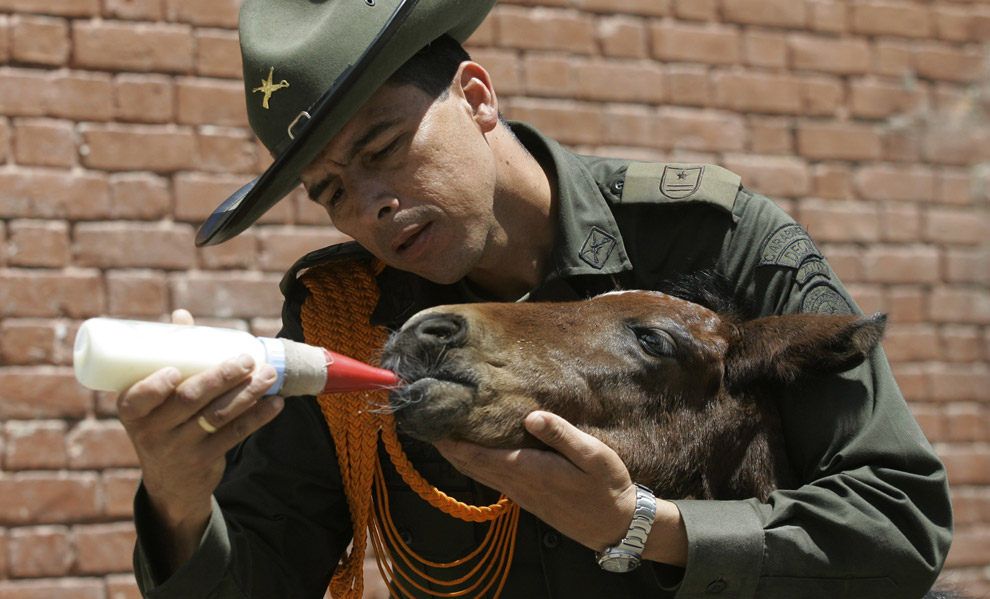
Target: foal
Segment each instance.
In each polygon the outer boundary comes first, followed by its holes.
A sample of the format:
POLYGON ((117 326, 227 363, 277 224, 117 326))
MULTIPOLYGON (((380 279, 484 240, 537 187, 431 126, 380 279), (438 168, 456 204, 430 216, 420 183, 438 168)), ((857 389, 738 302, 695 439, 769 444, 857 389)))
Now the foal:
POLYGON ((464 439, 495 447, 535 446, 539 443, 523 429, 523 418, 536 408, 553 412, 609 445, 622 458, 632 478, 665 497, 712 499, 765 498, 774 490, 796 484, 787 460, 774 397, 798 378, 843 372, 860 364, 881 338, 887 318, 882 314, 866 317, 808 314, 773 316, 742 322, 679 298, 653 291, 622 291, 572 303, 492 303, 436 307, 417 314, 388 341, 382 363, 409 382, 389 398, 401 431, 421 440, 464 439))

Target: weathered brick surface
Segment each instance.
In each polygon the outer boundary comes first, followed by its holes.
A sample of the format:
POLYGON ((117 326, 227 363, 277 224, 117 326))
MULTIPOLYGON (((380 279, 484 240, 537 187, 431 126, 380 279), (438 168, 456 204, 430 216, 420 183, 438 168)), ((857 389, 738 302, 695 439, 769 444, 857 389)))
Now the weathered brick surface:
MULTIPOLYGON (((891 326, 883 345, 904 395, 949 468, 958 530, 948 572, 972 596, 990 593, 990 450, 990 116, 990 4, 985 0, 501 0, 467 47, 491 73, 505 117, 526 121, 578 152, 650 160, 716 162, 740 174, 746 187, 770 197, 807 227, 863 310, 887 312, 891 326)), ((247 128, 237 32, 237 0, 0 0, 0 598, 122 599, 139 596, 130 569, 132 499, 141 471, 115 413, 114 393, 94 393, 77 385, 71 369, 73 337, 84 319, 98 314, 163 321, 174 307, 190 308, 201 322, 272 334, 280 329, 278 281, 283 270, 304 252, 345 239, 299 190, 277 205, 246 233, 220 247, 193 249, 195 230, 223 199, 272 163, 272 158, 247 128)), ((382 589, 369 584, 368 599, 382 589)))

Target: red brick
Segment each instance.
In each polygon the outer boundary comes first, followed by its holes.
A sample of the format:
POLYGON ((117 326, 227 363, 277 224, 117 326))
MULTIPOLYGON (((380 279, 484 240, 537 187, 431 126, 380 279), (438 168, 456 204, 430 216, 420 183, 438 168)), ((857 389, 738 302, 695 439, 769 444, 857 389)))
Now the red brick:
POLYGON ((919 206, 915 204, 902 204, 886 204, 880 206, 881 222, 881 240, 890 243, 908 243, 916 241, 921 237, 922 216, 919 206))
POLYGON ((845 101, 845 86, 841 79, 832 76, 822 75, 804 75, 799 78, 802 109, 805 116, 829 116, 837 114, 840 108, 845 101))
POLYGON ((209 26, 234 28, 237 24, 238 9, 241 3, 236 0, 216 0, 209 2, 201 2, 197 0, 165 0, 165 8, 166 18, 170 21, 188 23, 199 26, 209 26))
POLYGON ((950 484, 956 485, 965 484, 990 484, 990 454, 982 452, 975 448, 953 445, 945 445, 940 448, 938 452, 946 467, 950 484))
POLYGON ((107 599, 141 599, 142 595, 132 572, 127 574, 113 574, 106 577, 107 599))
POLYGON ((229 126, 234 127, 247 127, 248 123, 243 84, 238 81, 212 80, 185 78, 179 78, 176 87, 177 120, 180 124, 229 126))
POLYGON ((99 274, 88 270, 81 270, 69 272, 55 272, 14 269, 0 271, 0 317, 48 317, 67 316, 77 318, 93 316, 101 312, 103 308, 103 296, 99 274))
POLYGON ((532 124, 551 137, 565 144, 596 144, 602 139, 605 126, 600 107, 593 104, 564 100, 521 99, 513 103, 511 110, 511 118, 524 121, 532 124))
POLYGON ((809 17, 808 17, 810 28, 815 31, 834 33, 843 33, 847 31, 848 15, 847 4, 831 0, 811 0, 808 5, 809 17))
POLYGON ((281 311, 281 295, 278 290, 279 275, 272 275, 252 273, 191 272, 183 275, 173 275, 171 283, 173 303, 176 308, 185 308, 198 317, 233 318, 242 318, 279 315, 281 311))
POLYGON ((893 323, 887 328, 884 338, 884 346, 888 359, 895 362, 914 362, 935 360, 939 358, 939 337, 936 329, 933 325, 923 324, 909 324, 893 323))
POLYGON ((884 293, 880 285, 864 284, 851 283, 846 287, 854 301, 865 314, 873 314, 877 312, 886 312, 884 293))
POLYGON ((863 261, 866 275, 871 280, 876 282, 902 284, 925 283, 933 283, 939 281, 939 257, 936 249, 926 246, 875 246, 866 249, 863 255, 863 261))
MULTIPOLYGON (((75 65, 82 68, 117 70, 187 73, 193 68, 193 49, 191 29, 185 25, 154 23, 138 23, 103 21, 75 21, 73 25, 73 56, 75 65), (120 48, 128 48, 125 53, 120 48)), ((211 6, 215 3, 206 3, 211 6)))
POLYGON ((900 201, 921 202, 930 201, 934 194, 935 184, 935 174, 930 168, 913 165, 908 167, 890 166, 870 166, 859 169, 854 176, 855 189, 858 196, 864 199, 878 201, 887 201, 891 200, 900 201))
POLYGON ((777 157, 742 155, 729 155, 722 161, 721 165, 740 175, 744 186, 772 198, 807 196, 810 189, 809 169, 806 163, 799 159, 788 157, 777 157))
POLYGON ((168 289, 165 277, 162 273, 155 271, 140 271, 126 270, 107 272, 106 279, 108 314, 123 316, 135 316, 156 317, 168 311, 169 304, 168 289))
POLYGON ((909 73, 913 73, 915 66, 913 43, 909 42, 886 40, 877 40, 873 46, 871 63, 874 74, 895 77, 902 77, 909 73))
POLYGON ((46 119, 15 120, 13 135, 14 157, 18 164, 33 166, 70 167, 75 165, 77 152, 75 142, 74 126, 71 122, 46 119))
POLYGON ((665 86, 667 98, 665 104, 670 105, 708 107, 714 103, 714 93, 712 79, 709 75, 706 68, 695 65, 667 65, 665 69, 665 86))
POLYGON ((484 46, 491 46, 495 44, 495 39, 496 33, 494 23, 495 19, 489 12, 489 15, 464 43, 465 47, 470 47, 468 50, 484 46))
POLYGON ((755 66, 775 68, 786 68, 788 58, 786 37, 782 34, 756 30, 744 33, 743 41, 744 47, 744 59, 746 64, 755 66))
POLYGON ((870 50, 868 43, 864 40, 845 38, 840 39, 828 37, 794 34, 788 37, 792 66, 797 69, 812 70, 844 75, 863 74, 869 70, 870 50))
POLYGON ((8 263, 12 266, 58 268, 67 266, 69 262, 69 248, 68 225, 62 221, 47 221, 17 220, 10 223, 8 227, 8 236, 9 250, 8 263))
MULTIPOLYGON (((670 14, 670 0, 627 0, 618 5, 612 0, 564 0, 560 5, 573 5, 584 10, 609 14, 620 12, 626 14, 649 16, 665 16, 670 14)), ((550 4, 545 0, 541 0, 541 4, 550 4)))
POLYGON ((5 366, 0 369, 0 381, 4 386, 0 392, 0 417, 7 419, 56 418, 81 418, 91 409, 93 402, 92 393, 79 385, 71 369, 66 367, 46 366, 5 366))
POLYGON ((658 140, 662 140, 665 145, 675 150, 685 150, 705 152, 731 152, 742 151, 745 146, 745 125, 741 117, 724 113, 714 113, 690 109, 672 108, 662 108, 659 113, 660 119, 656 134, 658 140))
POLYGON ((680 19, 690 20, 713 21, 718 20, 718 6, 715 0, 674 0, 673 12, 676 17, 680 19))
POLYGON ((53 363, 55 356, 56 330, 51 321, 43 320, 19 319, 6 319, 0 323, 0 363, 7 365, 36 365, 53 363))
POLYGON ((648 35, 644 21, 640 19, 623 15, 607 15, 597 20, 595 25, 597 38, 602 49, 602 53, 608 57, 633 58, 646 58, 649 54, 648 35))
POLYGON ((525 92, 530 95, 547 96, 559 95, 570 96, 576 92, 576 84, 573 66, 574 60, 568 57, 558 55, 536 54, 525 55, 522 62, 523 83, 525 92))
POLYGON ((104 14, 108 17, 112 18, 130 20, 142 20, 159 21, 163 19, 164 12, 161 0, 105 0, 104 14))
POLYGON ((738 112, 780 114, 800 114, 802 110, 800 86, 797 80, 790 76, 751 72, 723 72, 714 75, 713 80, 717 105, 722 108, 738 112))
POLYGON ((55 597, 59 599, 106 599, 104 582, 100 579, 88 578, 61 578, 57 579, 18 580, 0 581, 0 599, 51 599, 55 597))
POLYGON ((64 576, 69 574, 74 560, 74 552, 68 528, 60 526, 14 528, 10 531, 9 548, 9 566, 11 576, 17 578, 36 578, 50 576, 64 576))
POLYGON ((73 531, 77 541, 77 572, 84 575, 103 574, 118 572, 127 572, 132 570, 132 553, 136 538, 133 523, 123 523, 101 524, 74 527, 73 531))
POLYGON ((977 362, 984 359, 980 328, 968 325, 945 325, 940 330, 940 338, 943 352, 942 359, 951 362, 977 362))
POLYGON ((957 42, 978 41, 985 41, 990 31, 990 8, 980 10, 975 7, 959 7, 948 5, 950 6, 933 6, 935 21, 935 28, 940 39, 957 42))
POLYGON ((68 26, 65 19, 39 16, 16 15, 10 21, 12 42, 11 57, 18 62, 54 66, 61 66, 68 60, 70 45, 68 31, 68 26))
POLYGON ((990 286, 990 253, 982 249, 966 247, 962 248, 946 248, 944 255, 944 280, 949 283, 968 283, 986 286, 990 286))
POLYGON ((45 74, 34 70, 0 67, 0 113, 9 116, 44 116, 46 106, 46 97, 49 92, 49 81, 45 74))
POLYGON ((257 232, 263 228, 259 227, 240 234, 233 239, 217 245, 197 249, 197 261, 200 268, 214 270, 226 270, 239 269, 252 270, 256 268, 259 253, 257 232))
POLYGON ((741 50, 741 37, 739 31, 733 28, 722 26, 661 22, 650 27, 652 57, 665 61, 681 61, 714 64, 738 64, 742 61, 741 50))
POLYGON ((325 210, 314 202, 309 199, 302 186, 299 186, 279 203, 282 205, 291 206, 295 214, 294 224, 308 225, 329 226, 333 226, 325 210))
POLYGON ((933 322, 990 325, 990 299, 984 290, 961 287, 938 286, 932 292, 928 317, 933 322))
POLYGON ((110 176, 109 181, 110 205, 109 216, 114 219, 128 220, 159 220, 169 214, 172 208, 171 201, 170 187, 167 179, 147 173, 129 173, 125 172, 110 176))
POLYGON ((974 48, 959 49, 951 45, 930 43, 920 46, 916 51, 916 67, 918 76, 926 79, 950 81, 964 83, 971 83, 977 81, 983 75, 985 56, 982 50, 974 48))
POLYGON ((59 469, 67 467, 68 462, 65 442, 66 424, 62 421, 10 421, 5 424, 6 444, 4 455, 3 466, 6 471, 59 469))
MULTIPOLYGON (((976 527, 961 527, 954 530, 953 542, 946 560, 946 566, 951 567, 974 566, 983 566, 990 561, 990 527, 984 525, 976 527)), ((990 461, 982 460, 986 468, 990 469, 990 461)))
POLYGON ((198 129, 195 140, 198 154, 196 169, 201 171, 221 173, 236 173, 255 174, 258 156, 258 145, 250 130, 207 127, 198 129))
POLYGON ((113 90, 110 76, 104 73, 72 72, 57 71, 52 75, 50 86, 51 91, 45 103, 46 111, 50 116, 81 121, 110 121, 113 117, 113 90))
POLYGON ((851 4, 851 21, 854 32, 865 35, 886 36, 896 36, 912 38, 926 38, 932 36, 932 15, 928 7, 904 3, 876 2, 876 3, 851 4))
POLYGON ((595 34, 594 23, 591 16, 574 11, 545 8, 525 9, 505 6, 496 15, 499 46, 533 50, 548 50, 568 52, 587 55, 595 52, 595 34))
POLYGON ((990 520, 990 493, 986 487, 957 487, 952 490, 953 519, 956 525, 971 524, 985 520, 990 520))
POLYGON ((980 128, 959 120, 951 121, 942 120, 935 126, 926 128, 923 133, 923 157, 927 162, 946 165, 969 165, 990 160, 990 148, 986 143, 984 131, 980 128))
POLYGON ((0 473, 0 522, 10 525, 54 524, 92 520, 100 515, 100 495, 97 475, 93 473, 78 473, 60 472, 54 473, 26 472, 22 473, 0 473))
POLYGON ((894 286, 887 293, 888 314, 890 321, 903 323, 914 322, 922 322, 927 320, 929 292, 923 288, 912 286, 894 286))
POLYGON ((936 190, 934 200, 940 203, 959 205, 969 205, 977 200, 977 193, 975 193, 974 184, 979 180, 977 176, 971 178, 969 169, 954 170, 950 169, 942 169, 936 175, 936 190))
POLYGON ((657 104, 663 101, 664 86, 661 66, 651 61, 616 61, 592 60, 577 62, 574 70, 577 88, 576 99, 657 104))
POLYGON ((350 239, 333 227, 292 228, 282 227, 263 227, 259 232, 260 249, 259 258, 259 267, 266 271, 283 272, 306 253, 330 245, 346 241, 350 239))
POLYGON ((197 161, 196 137, 192 131, 186 128, 177 128, 169 126, 137 125, 133 126, 113 124, 103 125, 88 125, 79 125, 84 145, 82 163, 89 168, 112 171, 133 170, 149 170, 159 172, 169 172, 196 167, 197 161))
POLYGON ((777 27, 802 28, 806 25, 807 19, 806 2, 795 2, 791 0, 723 0, 722 15, 725 20, 750 25, 764 25, 777 27))
POLYGON ((7 162, 10 153, 9 149, 10 131, 10 121, 4 117, 0 117, 0 164, 7 162))
POLYGON ((0 172, 0 218, 58 218, 81 219, 106 217, 108 209, 108 188, 106 178, 100 174, 78 173, 67 173, 63 171, 32 169, 19 169, 15 171, 0 172))
POLYGON ((657 119, 656 111, 649 107, 639 105, 621 104, 613 104, 605 107, 603 113, 604 120, 609 123, 601 143, 617 146, 640 146, 649 147, 655 145, 656 140, 653 135, 657 119))
POLYGON ((105 223, 82 223, 76 226, 74 238, 75 264, 103 268, 140 267, 168 269, 185 269, 194 266, 194 232, 191 226, 175 223, 109 222, 105 223))
POLYGON ((177 173, 173 180, 173 185, 175 200, 174 215, 177 220, 200 223, 204 221, 220 203, 249 181, 244 177, 232 175, 214 175, 199 173, 177 173))
POLYGON ((233 31, 196 29, 194 33, 195 47, 195 70, 197 74, 210 77, 218 77, 240 79, 243 75, 241 54, 237 34, 233 31))
POLYGON ((135 452, 125 430, 118 420, 97 420, 87 419, 76 425, 68 434, 66 438, 70 468, 78 470, 132 467, 139 467, 135 452))
POLYGON ((922 108, 927 90, 926 86, 916 86, 911 90, 904 82, 894 83, 868 79, 864 80, 853 81, 850 86, 850 96, 849 105, 853 116, 862 118, 877 119, 886 118, 896 114, 913 112, 922 108))
POLYGON ((990 235, 987 219, 981 217, 970 210, 963 210, 933 207, 928 211, 924 229, 924 240, 944 244, 964 244, 971 245, 984 244, 990 235))
POLYGON ((94 16, 100 16, 100 0, 0 0, 0 10, 29 13, 81 17, 94 16))
POLYGON ((133 514, 133 501, 136 490, 141 479, 141 471, 136 470, 107 470, 100 475, 104 493, 104 509, 106 517, 130 519, 133 514))
POLYGON ((816 241, 822 242, 863 243, 876 243, 880 236, 880 219, 876 207, 857 202, 836 200, 808 200, 800 202, 799 215, 802 223, 816 241))
POLYGON ((892 366, 892 370, 899 387, 906 400, 911 401, 928 401, 930 398, 930 394, 927 375, 921 367, 916 365, 911 364, 903 365, 894 363, 892 366))
POLYGON ((114 110, 117 120, 144 123, 170 123, 175 116, 174 91, 171 78, 161 75, 125 74, 116 75, 114 82, 114 110))
MULTIPOLYGON (((9 62, 10 58, 10 40, 11 36, 9 18, 5 15, 0 15, 0 64, 5 64, 9 62)), ((2 572, 0 572, 0 578, 2 578, 2 572)))
POLYGON ((882 146, 878 130, 872 126, 853 123, 840 124, 809 122, 798 124, 797 133, 798 154, 812 160, 875 160, 881 156, 882 146))
POLYGON ((792 154, 794 150, 793 121, 787 118, 768 118, 754 117, 749 120, 748 149, 756 154, 784 155, 792 154))

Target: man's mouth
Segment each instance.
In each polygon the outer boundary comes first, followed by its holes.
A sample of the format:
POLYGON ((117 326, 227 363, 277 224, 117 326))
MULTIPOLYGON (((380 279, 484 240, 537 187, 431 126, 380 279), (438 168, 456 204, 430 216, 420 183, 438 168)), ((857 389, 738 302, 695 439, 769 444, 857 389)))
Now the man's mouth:
POLYGON ((413 253, 423 245, 422 241, 427 237, 426 233, 430 231, 432 227, 432 221, 421 225, 415 225, 405 228, 396 238, 393 243, 393 250, 398 254, 408 254, 413 253))

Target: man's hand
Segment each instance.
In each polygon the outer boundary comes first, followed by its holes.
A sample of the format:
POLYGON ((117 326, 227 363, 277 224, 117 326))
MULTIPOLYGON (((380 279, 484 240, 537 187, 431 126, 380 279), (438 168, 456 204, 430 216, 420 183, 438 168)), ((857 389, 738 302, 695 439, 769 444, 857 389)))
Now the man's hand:
MULTIPOLYGON (((598 552, 617 543, 625 536, 635 510, 635 490, 625 465, 613 450, 597 439, 581 431, 562 418, 551 413, 537 411, 528 415, 524 424, 528 431, 555 451, 535 449, 494 449, 463 441, 440 441, 434 445, 459 471, 485 485, 504 493, 522 508, 570 538, 598 552)), ((683 566, 686 561, 687 541, 679 511, 675 505, 658 498, 657 519, 651 532, 643 558, 683 566)))
MULTIPOLYGON (((179 383, 179 372, 171 367, 162 369, 124 390, 117 399, 118 416, 127 431, 141 464, 143 483, 159 520, 161 532, 168 546, 166 552, 170 567, 174 572, 197 548, 211 514, 211 496, 223 475, 226 452, 277 415, 284 403, 281 397, 263 398, 263 393, 275 382, 275 370, 266 364, 257 370, 251 357, 246 355, 230 360, 179 383)), ((175 311, 172 318, 175 323, 192 324, 192 318, 187 311, 175 311)))

